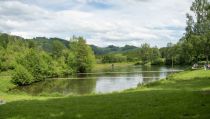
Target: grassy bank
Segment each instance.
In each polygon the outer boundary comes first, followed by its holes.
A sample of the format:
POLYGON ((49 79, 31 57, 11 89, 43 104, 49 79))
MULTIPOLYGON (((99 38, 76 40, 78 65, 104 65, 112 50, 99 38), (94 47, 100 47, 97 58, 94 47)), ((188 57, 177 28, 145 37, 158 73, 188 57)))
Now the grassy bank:
POLYGON ((110 63, 100 64, 96 64, 93 69, 93 73, 95 71, 111 70, 112 70, 112 64, 113 64, 115 68, 119 68, 124 67, 132 66, 136 63, 132 62, 124 62, 122 63, 110 63))
POLYGON ((84 119, 140 119, 149 119, 147 118, 156 119, 178 119, 176 118, 185 119, 190 119, 194 118, 199 119, 210 119, 210 112, 209 114, 210 107, 210 71, 205 71, 200 70, 196 71, 189 71, 183 72, 170 76, 165 80, 160 81, 145 85, 136 89, 127 90, 121 93, 117 93, 102 95, 79 96, 61 97, 54 98, 46 97, 32 97, 24 94, 18 98, 18 95, 7 93, 7 89, 12 86, 8 81, 9 79, 0 80, 1 84, 4 83, 3 89, 1 85, 0 97, 10 100, 9 102, 5 104, 0 106, 0 118, 5 119, 10 118, 15 119, 19 119, 50 118, 54 119, 61 118, 68 119, 70 118, 75 119, 79 118, 84 119))

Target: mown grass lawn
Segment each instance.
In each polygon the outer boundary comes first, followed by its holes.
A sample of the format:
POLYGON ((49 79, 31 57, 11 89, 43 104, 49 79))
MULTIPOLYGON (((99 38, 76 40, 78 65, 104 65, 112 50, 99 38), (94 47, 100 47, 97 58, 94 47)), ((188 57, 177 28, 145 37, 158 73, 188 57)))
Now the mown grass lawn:
MULTIPOLYGON (((34 97, 28 96, 23 95, 22 98, 12 99, 10 98, 16 98, 15 94, 6 93, 5 90, 1 90, 1 94, 7 97, 1 97, 10 101, 5 104, 0 106, 0 118, 5 119, 57 119, 61 118, 66 119, 210 119, 210 71, 203 71, 199 70, 197 71, 187 71, 170 76, 165 80, 160 81, 145 85, 136 89, 128 90, 120 93, 116 93, 103 95, 75 96, 63 97, 52 98, 48 97, 34 97)), ((11 85, 8 82, 7 85, 11 85)))

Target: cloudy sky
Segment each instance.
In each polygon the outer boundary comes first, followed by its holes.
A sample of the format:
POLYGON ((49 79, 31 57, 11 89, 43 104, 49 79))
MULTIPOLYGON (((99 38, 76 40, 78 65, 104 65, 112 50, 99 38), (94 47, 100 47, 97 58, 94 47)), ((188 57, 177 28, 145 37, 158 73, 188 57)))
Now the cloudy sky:
POLYGON ((113 44, 113 45, 122 46, 126 44, 139 46, 143 43, 148 43, 152 45, 160 47, 165 46, 169 42, 176 43, 184 33, 186 19, 185 15, 189 10, 190 5, 191 7, 192 0, 0 0, 0 32, 4 32, 9 33, 27 38, 42 36, 49 37, 58 37, 68 39, 73 35, 80 36, 84 36, 89 44, 94 44, 100 46, 105 46, 113 44))

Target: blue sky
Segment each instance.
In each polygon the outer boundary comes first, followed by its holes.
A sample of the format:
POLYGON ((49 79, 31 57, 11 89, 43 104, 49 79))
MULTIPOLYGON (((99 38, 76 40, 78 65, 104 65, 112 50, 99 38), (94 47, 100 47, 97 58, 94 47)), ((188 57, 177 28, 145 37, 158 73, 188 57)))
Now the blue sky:
POLYGON ((176 43, 180 39, 184 32, 186 19, 185 15, 189 10, 192 0, 2 0, 0 3, 0 32, 4 32, 9 33, 27 38, 42 36, 49 37, 59 37, 68 40, 73 35, 79 36, 84 36, 89 44, 94 44, 100 46, 114 45, 123 46, 127 44, 132 45, 139 46, 144 43, 148 43, 153 46, 163 47, 169 42, 176 43))

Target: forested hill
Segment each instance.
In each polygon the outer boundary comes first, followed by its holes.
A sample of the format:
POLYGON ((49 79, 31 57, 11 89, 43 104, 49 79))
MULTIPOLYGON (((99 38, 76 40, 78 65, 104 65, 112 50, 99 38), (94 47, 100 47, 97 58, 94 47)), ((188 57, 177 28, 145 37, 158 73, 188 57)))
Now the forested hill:
MULTIPOLYGON (((113 53, 120 53, 136 50, 138 47, 127 45, 126 45, 123 47, 119 47, 112 45, 105 47, 99 47, 94 45, 90 45, 90 46, 96 55, 101 55, 113 53)), ((69 45, 69 41, 63 39, 57 38, 49 38, 41 37, 37 37, 32 40, 34 41, 46 51, 51 51, 52 47, 52 42, 55 40, 57 40, 64 44, 65 47, 68 47, 69 45)))
MULTIPOLYGON (((59 41, 66 47, 70 46, 69 45, 69 41, 59 38, 52 38, 40 37, 36 37, 32 39, 25 39, 21 37, 17 36, 10 35, 2 33, 0 33, 0 37, 3 38, 7 38, 11 37, 9 38, 15 37, 16 40, 25 40, 32 41, 38 46, 44 50, 48 52, 51 52, 53 47, 53 41, 57 40, 58 41, 59 41)), ((96 55, 101 55, 113 53, 122 53, 130 51, 136 50, 138 47, 127 45, 126 45, 123 47, 119 47, 112 45, 105 47, 99 47, 94 45, 90 45, 90 46, 96 55)))
POLYGON ((69 47, 69 41, 59 38, 53 38, 39 37, 35 37, 37 38, 30 39, 35 42, 35 44, 39 46, 43 49, 48 52, 51 52, 53 49, 52 50, 53 46, 53 41, 60 41, 60 43, 62 43, 66 48, 69 47))
POLYGON ((113 53, 122 53, 130 51, 133 51, 138 49, 138 47, 129 45, 125 45, 124 47, 119 47, 112 45, 105 47, 99 47, 94 45, 90 45, 96 55, 101 55, 113 53))

